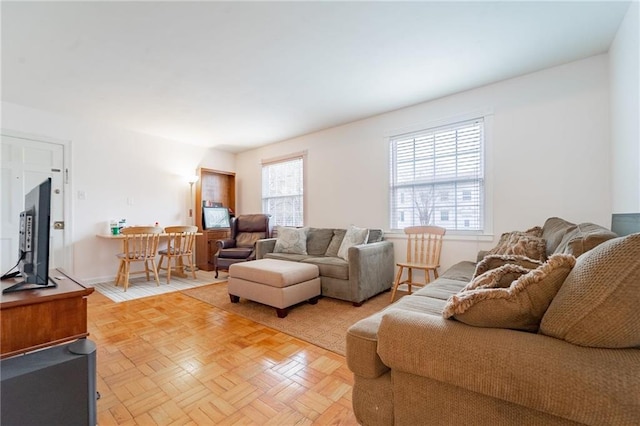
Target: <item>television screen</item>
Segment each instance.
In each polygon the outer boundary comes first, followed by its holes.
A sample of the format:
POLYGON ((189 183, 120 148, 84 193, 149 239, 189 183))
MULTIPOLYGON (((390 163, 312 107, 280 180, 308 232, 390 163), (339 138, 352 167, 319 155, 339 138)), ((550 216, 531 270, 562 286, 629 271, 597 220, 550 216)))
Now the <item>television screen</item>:
POLYGON ((203 207, 203 229, 226 228, 230 228, 229 210, 225 207, 203 207))
POLYGON ((28 192, 25 197, 25 209, 20 215, 19 246, 19 259, 18 267, 23 280, 8 288, 3 290, 3 293, 47 287, 55 287, 55 283, 48 278, 49 267, 49 251, 51 192, 51 179, 49 178, 28 192))
POLYGON ((612 223, 611 230, 619 236, 625 236, 631 234, 640 232, 640 213, 631 213, 627 214, 612 214, 612 223))

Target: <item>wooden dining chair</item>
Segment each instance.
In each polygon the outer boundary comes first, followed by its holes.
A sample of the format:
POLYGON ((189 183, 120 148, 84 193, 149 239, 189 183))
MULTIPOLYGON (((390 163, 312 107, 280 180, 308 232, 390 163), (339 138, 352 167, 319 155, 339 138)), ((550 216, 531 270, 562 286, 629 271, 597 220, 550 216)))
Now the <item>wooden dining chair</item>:
POLYGON ((172 270, 185 276, 185 260, 195 280, 196 278, 195 267, 193 261, 193 249, 198 229, 197 226, 171 226, 164 229, 168 237, 167 248, 159 250, 160 260, 158 266, 158 271, 167 270, 167 284, 170 283, 172 270), (163 262, 166 257, 167 261, 167 266, 163 268, 163 262), (172 258, 175 264, 172 267, 172 258))
POLYGON ((128 288, 130 275, 145 273, 148 281, 150 280, 150 272, 153 272, 156 283, 159 285, 158 273, 155 261, 158 249, 159 237, 162 232, 162 228, 151 226, 134 226, 121 229, 124 238, 123 243, 123 252, 117 255, 120 261, 119 267, 115 282, 116 286, 123 284, 125 292, 128 288), (130 268, 131 264, 136 262, 140 262, 144 264, 144 270, 131 272, 130 268))
POLYGON ((433 273, 434 279, 438 279, 438 274, 437 269, 440 265, 440 256, 443 237, 446 233, 446 229, 438 226, 414 226, 405 228, 404 231, 407 236, 407 250, 406 261, 395 263, 398 268, 391 296, 391 301, 393 303, 397 289, 400 285, 407 284, 409 294, 412 294, 412 286, 422 287, 426 285, 430 282, 430 273, 433 273), (413 269, 424 271, 424 283, 420 283, 413 281, 413 269), (407 279, 401 282, 401 280, 405 267, 407 270, 407 279))

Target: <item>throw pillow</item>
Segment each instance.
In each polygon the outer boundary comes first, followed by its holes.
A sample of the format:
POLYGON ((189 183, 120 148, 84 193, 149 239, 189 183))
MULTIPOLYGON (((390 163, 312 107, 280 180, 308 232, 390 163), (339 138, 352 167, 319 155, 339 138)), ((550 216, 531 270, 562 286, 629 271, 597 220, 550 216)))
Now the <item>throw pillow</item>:
POLYGON ((640 233, 609 240, 599 245, 581 256, 543 318, 540 329, 541 333, 581 346, 607 348, 621 348, 640 347, 640 316, 637 311, 640 304, 640 233))
POLYGON ((351 225, 347 230, 343 240, 338 251, 338 257, 342 258, 348 261, 348 252, 349 248, 353 246, 362 244, 366 242, 368 237, 369 232, 367 228, 359 228, 351 225))
POLYGON ((341 245, 343 240, 346 233, 346 229, 334 229, 333 236, 325 254, 325 256, 332 257, 337 257, 341 245))
POLYGON ((307 253, 306 245, 307 235, 307 228, 296 228, 276 226, 277 237, 274 249, 274 253, 282 253, 306 255, 307 253))
POLYGON ((503 255, 493 254, 485 256, 477 265, 473 277, 474 278, 484 273, 489 270, 494 269, 507 264, 512 264, 521 266, 527 269, 535 269, 543 263, 538 260, 531 259, 525 256, 519 255, 503 255))
POLYGON ((486 288, 478 288, 461 292, 450 297, 443 311, 443 317, 448 318, 453 317, 462 322, 473 326, 515 329, 534 332, 538 330, 540 322, 545 312, 567 276, 575 264, 576 260, 573 256, 564 254, 557 254, 552 256, 541 266, 521 276, 510 284, 509 288, 486 288))
POLYGON ((545 240, 539 237, 519 231, 512 231, 514 232, 503 233, 496 247, 495 247, 486 254, 517 255, 522 255, 535 260, 545 261, 546 257, 546 244, 545 240))
POLYGON ((506 264, 490 270, 472 279, 461 291, 467 291, 479 288, 504 288, 508 287, 521 276, 528 273, 533 268, 526 268, 519 265, 511 264, 506 264))

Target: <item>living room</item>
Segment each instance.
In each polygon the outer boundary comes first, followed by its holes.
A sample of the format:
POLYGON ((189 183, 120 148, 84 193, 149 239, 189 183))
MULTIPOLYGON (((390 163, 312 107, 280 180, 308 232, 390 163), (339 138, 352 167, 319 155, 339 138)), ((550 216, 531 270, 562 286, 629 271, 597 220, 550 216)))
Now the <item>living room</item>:
MULTIPOLYGON (((640 212, 640 162, 638 58, 638 2, 631 2, 610 44, 596 54, 466 90, 398 108, 366 118, 280 140, 264 146, 237 151, 176 142, 168 138, 133 131, 94 116, 70 116, 56 98, 37 108, 13 100, 4 89, 12 84, 3 68, 2 129, 10 135, 31 136, 64 144, 69 177, 67 189, 67 247, 60 264, 91 284, 114 278, 117 267, 114 243, 96 238, 111 218, 126 218, 129 224, 159 223, 165 225, 189 221, 190 186, 185 178, 201 167, 237 173, 237 213, 261 212, 261 161, 306 151, 305 224, 317 227, 345 227, 349 225, 388 229, 389 156, 388 137, 404 130, 481 114, 491 124, 487 131, 486 176, 489 223, 482 236, 450 236, 442 257, 443 269, 462 259, 474 260, 478 250, 492 248, 501 232, 541 225, 547 216, 560 216, 576 223, 587 221, 609 226, 612 213, 640 212)), ((396 244, 396 259, 404 258, 403 244, 396 244)), ((399 233, 388 232, 385 238, 398 243, 399 233)), ((7 17, 3 6, 3 29, 7 17)))

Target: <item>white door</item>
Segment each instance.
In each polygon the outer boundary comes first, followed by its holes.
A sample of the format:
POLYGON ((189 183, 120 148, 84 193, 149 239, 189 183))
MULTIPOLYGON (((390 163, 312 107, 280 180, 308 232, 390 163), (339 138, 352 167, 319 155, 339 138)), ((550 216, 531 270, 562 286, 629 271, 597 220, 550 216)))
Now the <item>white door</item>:
POLYGON ((50 268, 64 267, 64 249, 65 245, 63 229, 55 229, 54 222, 60 222, 64 224, 64 145, 60 144, 12 136, 8 136, 3 134, 1 138, 1 193, 2 199, 1 210, 0 249, 0 274, 4 274, 16 264, 19 258, 18 245, 19 213, 24 209, 24 200, 25 194, 48 178, 52 178, 50 252, 50 268))

